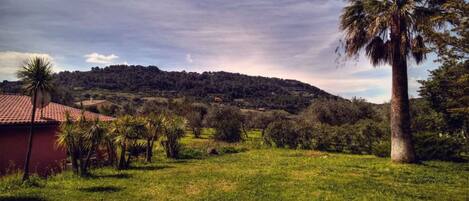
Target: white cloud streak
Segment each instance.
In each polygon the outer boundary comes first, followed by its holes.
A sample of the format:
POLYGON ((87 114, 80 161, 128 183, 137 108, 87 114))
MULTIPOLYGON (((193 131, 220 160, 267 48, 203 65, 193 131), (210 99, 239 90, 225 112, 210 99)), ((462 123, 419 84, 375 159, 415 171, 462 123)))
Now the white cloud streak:
MULTIPOLYGON (((46 4, 31 0, 23 1, 8 1, 0 5, 0 22, 5 29, 0 29, 0 51, 23 48, 29 52, 53 52, 56 59, 72 65, 68 70, 88 70, 90 63, 106 65, 122 62, 118 55, 133 64, 150 65, 157 65, 167 70, 206 71, 216 71, 221 70, 248 74, 295 79, 311 84, 334 94, 338 94, 346 97, 359 96, 374 102, 382 102, 390 98, 391 88, 391 74, 389 66, 375 68, 362 56, 358 62, 339 65, 335 62, 337 56, 334 51, 341 36, 338 26, 339 17, 346 1, 340 0, 240 0, 236 1, 184 0, 160 1, 149 0, 131 1, 114 1, 106 0, 89 3, 81 1, 66 2, 58 0, 51 0, 46 4), (111 50, 113 54, 108 55, 100 54, 111 50)), ((426 79, 428 66, 417 70, 409 69, 410 85, 410 93, 415 95, 418 87, 414 79, 426 79)))
POLYGON ((106 55, 96 53, 95 51, 94 53, 92 53, 84 55, 85 58, 87 63, 102 64, 111 64, 115 62, 115 60, 119 58, 117 55, 111 54, 106 56, 106 55))

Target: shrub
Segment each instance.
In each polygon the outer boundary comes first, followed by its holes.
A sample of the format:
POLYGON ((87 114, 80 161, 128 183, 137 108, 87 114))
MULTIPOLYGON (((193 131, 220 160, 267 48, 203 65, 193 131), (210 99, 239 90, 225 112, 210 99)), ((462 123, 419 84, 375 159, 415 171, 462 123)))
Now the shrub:
POLYGON ((297 148, 300 140, 300 136, 298 131, 297 130, 297 126, 295 122, 291 120, 285 120, 281 121, 276 121, 270 124, 266 130, 264 137, 264 141, 266 144, 278 147, 288 147, 293 149, 297 148))
POLYGON ((181 146, 179 143, 179 139, 183 137, 185 133, 185 127, 186 123, 184 119, 181 117, 177 116, 173 116, 165 119, 165 123, 164 124, 165 126, 163 139, 161 142, 162 145, 165 150, 166 156, 169 158, 179 158, 179 152, 181 148, 181 146))
POLYGON ((366 102, 362 99, 353 98, 351 101, 340 99, 319 99, 314 101, 306 110, 302 112, 302 116, 304 119, 318 123, 323 123, 331 125, 353 124, 362 119, 377 119, 378 115, 377 111, 372 106, 372 105, 366 102))
POLYGON ((379 157, 389 157, 390 155, 391 148, 391 144, 389 140, 382 140, 384 141, 376 142, 374 145, 372 149, 372 154, 379 157))
POLYGON ((242 119, 242 115, 239 109, 235 107, 228 107, 224 106, 226 107, 213 108, 210 112, 207 118, 208 124, 212 126, 215 130, 214 137, 217 141, 218 140, 229 142, 238 142, 242 140, 241 129, 242 119))
MULTIPOLYGON (((414 134, 414 146, 417 156, 419 160, 438 160, 453 161, 462 160, 460 155, 463 147, 460 140, 455 138, 450 135, 433 132, 418 132, 414 134)), ((390 154, 391 144, 389 140, 382 140, 382 141, 375 143, 373 147, 373 154, 380 157, 388 157, 390 154)))
POLYGON ((188 148, 184 147, 180 149, 180 152, 178 156, 179 159, 203 159, 205 156, 204 152, 198 149, 188 148))
POLYGON ((461 143, 463 139, 459 140, 453 136, 447 134, 443 134, 434 132, 421 132, 419 133, 415 133, 414 136, 415 148, 417 157, 421 160, 437 159, 438 160, 460 160, 460 155, 463 147, 461 143))
POLYGON ((228 147, 221 147, 219 150, 220 153, 223 154, 227 154, 238 153, 243 152, 247 150, 246 148, 240 147, 226 146, 228 147))

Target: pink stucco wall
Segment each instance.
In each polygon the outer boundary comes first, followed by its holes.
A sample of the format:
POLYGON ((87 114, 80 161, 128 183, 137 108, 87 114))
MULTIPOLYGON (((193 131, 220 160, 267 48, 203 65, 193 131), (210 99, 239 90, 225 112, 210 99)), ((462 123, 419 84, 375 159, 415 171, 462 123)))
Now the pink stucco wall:
MULTIPOLYGON (((44 176, 61 170, 66 159, 67 155, 65 149, 57 147, 56 142, 56 134, 58 129, 58 125, 37 125, 34 132, 30 166, 30 171, 44 176)), ((29 126, 0 126, 0 176, 9 173, 15 170, 22 170, 26 154, 28 137, 29 135, 29 126)))

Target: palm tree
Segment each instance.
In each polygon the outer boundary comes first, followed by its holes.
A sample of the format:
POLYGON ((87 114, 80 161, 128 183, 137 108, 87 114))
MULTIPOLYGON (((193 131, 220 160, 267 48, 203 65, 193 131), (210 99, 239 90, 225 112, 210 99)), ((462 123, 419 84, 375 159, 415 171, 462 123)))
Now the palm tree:
POLYGON ((429 2, 434 1, 412 0, 349 0, 349 5, 344 8, 341 17, 341 30, 345 32, 345 48, 346 56, 351 57, 359 55, 363 49, 373 65, 388 64, 392 65, 392 89, 391 112, 391 161, 398 162, 411 163, 416 161, 410 126, 407 71, 407 60, 412 57, 417 64, 421 63, 425 58, 426 49, 423 31, 423 27, 429 18, 431 11, 429 2))
POLYGON ((117 162, 117 169, 125 169, 129 167, 130 157, 131 159, 131 154, 129 153, 126 160, 126 153, 130 151, 131 148, 136 146, 137 140, 142 138, 146 129, 144 124, 140 120, 129 115, 125 115, 120 117, 110 125, 110 132, 115 136, 114 141, 120 146, 119 158, 117 162))
POLYGON ((27 151, 24 167, 23 181, 29 179, 29 165, 30 161, 33 138, 34 130, 34 121, 36 113, 36 108, 38 93, 42 93, 45 94, 53 89, 52 80, 52 63, 46 58, 35 57, 29 59, 21 68, 17 73, 17 76, 24 86, 25 92, 33 97, 32 104, 31 120, 30 127, 27 151))
POLYGON ((165 151, 168 158, 177 158, 179 157, 179 153, 181 146, 179 143, 179 139, 183 137, 185 135, 186 125, 186 120, 183 118, 179 116, 174 115, 164 119, 164 124, 163 122, 164 128, 164 133, 163 138, 161 141, 161 143, 165 151))
POLYGON ((153 155, 153 151, 154 143, 160 136, 161 131, 162 133, 164 118, 162 114, 158 115, 154 113, 150 113, 146 118, 144 118, 146 130, 144 137, 145 137, 147 141, 146 144, 146 162, 151 162, 152 157, 153 155))

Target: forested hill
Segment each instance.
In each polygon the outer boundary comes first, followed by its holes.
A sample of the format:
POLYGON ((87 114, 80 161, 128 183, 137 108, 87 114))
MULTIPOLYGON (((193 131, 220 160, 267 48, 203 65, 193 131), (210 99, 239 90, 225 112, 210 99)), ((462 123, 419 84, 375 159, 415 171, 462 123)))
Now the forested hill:
POLYGON ((319 98, 336 98, 336 97, 318 88, 299 81, 255 76, 250 76, 237 73, 219 72, 206 72, 202 73, 188 72, 170 72, 161 70, 155 66, 140 66, 114 65, 102 68, 94 67, 89 71, 61 72, 55 75, 57 84, 67 88, 89 90, 101 89, 119 92, 141 93, 150 94, 151 96, 178 97, 192 97, 198 100, 211 101, 217 97, 224 102, 248 108, 258 108, 285 109, 293 112, 306 107, 312 99, 319 98))

